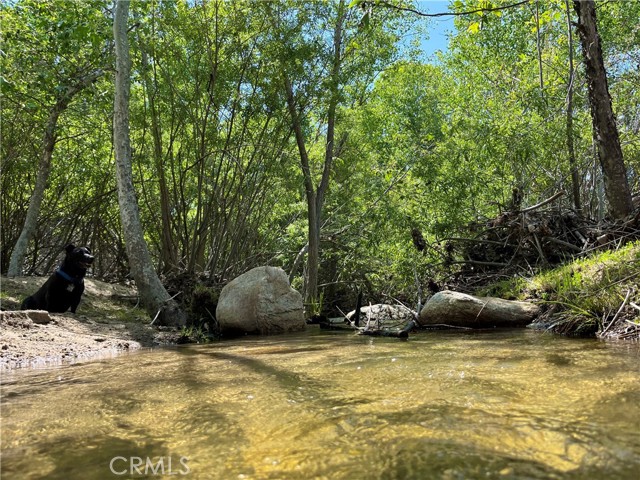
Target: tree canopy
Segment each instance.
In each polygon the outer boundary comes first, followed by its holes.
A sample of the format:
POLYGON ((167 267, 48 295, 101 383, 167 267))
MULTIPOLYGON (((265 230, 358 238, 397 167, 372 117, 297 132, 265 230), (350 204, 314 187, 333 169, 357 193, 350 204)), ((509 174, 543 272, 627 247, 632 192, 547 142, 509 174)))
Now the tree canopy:
MULTIPOLYGON (((585 217, 602 218, 610 212, 592 119, 587 76, 576 26, 580 22, 571 2, 560 0, 513 2, 454 0, 448 13, 458 13, 448 50, 426 59, 406 38, 412 32, 428 36, 430 18, 419 15, 420 5, 409 2, 353 1, 168 1, 131 2, 129 33, 131 60, 130 126, 133 181, 137 193, 143 233, 156 269, 166 278, 186 273, 211 282, 225 282, 256 265, 282 266, 299 289, 312 288, 308 301, 328 307, 364 288, 372 298, 387 295, 411 297, 430 278, 450 274, 446 241, 490 220, 511 206, 516 189, 523 206, 532 205, 560 191, 575 192, 558 199, 566 209, 579 208, 585 217), (429 248, 416 249, 416 231, 429 248), (316 263, 303 262, 308 248, 316 263), (316 268, 314 284, 305 283, 316 268)), ((113 6, 112 1, 15 0, 2 5, 1 85, 2 90, 1 269, 4 274, 23 227, 40 168, 47 119, 60 96, 92 71, 105 72, 75 94, 57 120, 47 180, 32 237, 26 249, 23 273, 47 273, 64 245, 71 241, 91 245, 96 255, 95 276, 120 281, 130 274, 117 198, 112 118, 114 93, 113 6)), ((640 2, 595 1, 602 55, 630 193, 637 192, 640 163, 640 68, 640 2)))

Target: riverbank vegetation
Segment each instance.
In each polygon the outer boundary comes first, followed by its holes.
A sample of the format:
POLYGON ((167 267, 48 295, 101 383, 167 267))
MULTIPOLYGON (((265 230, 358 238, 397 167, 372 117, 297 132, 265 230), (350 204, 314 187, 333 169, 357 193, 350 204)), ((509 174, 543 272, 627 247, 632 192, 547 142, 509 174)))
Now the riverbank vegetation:
POLYGON ((497 282, 478 290, 481 295, 523 300, 534 300, 545 308, 545 313, 537 322, 537 327, 553 332, 574 335, 596 335, 601 338, 625 338, 638 339, 640 335, 640 305, 635 303, 640 286, 640 243, 634 242, 621 247, 593 253, 585 258, 577 259, 554 269, 547 270, 530 277, 518 276, 497 282))
MULTIPOLYGON (((217 293, 226 282, 258 264, 283 267, 310 307, 330 313, 352 309, 360 290, 371 304, 398 299, 413 306, 431 289, 452 286, 474 290, 509 278, 508 296, 533 298, 548 303, 555 331, 613 332, 615 324, 635 329, 637 290, 633 271, 638 265, 638 244, 622 245, 637 238, 638 225, 630 198, 639 191, 640 145, 640 2, 596 1, 595 12, 620 153, 615 178, 606 162, 613 158, 601 142, 614 136, 597 123, 593 97, 591 70, 584 66, 580 42, 586 28, 574 2, 551 0, 512 2, 453 0, 448 8, 456 15, 448 49, 427 58, 419 53, 430 27, 417 2, 333 2, 167 1, 131 2, 127 32, 131 61, 129 112, 132 175, 143 234, 153 265, 170 294, 195 322, 211 322, 217 293), (500 248, 517 225, 523 226, 514 247, 500 248), (477 239, 492 247, 479 253, 477 239), (622 223, 627 226, 623 236, 615 234, 622 223), (500 231, 507 237, 480 236, 500 231), (602 248, 584 257, 596 243, 602 248)), ((132 279, 120 214, 113 129, 114 87, 113 1, 20 0, 2 6, 2 146, 0 269, 4 275, 46 275, 53 270, 66 243, 89 244, 96 255, 93 277, 114 283, 132 279)))

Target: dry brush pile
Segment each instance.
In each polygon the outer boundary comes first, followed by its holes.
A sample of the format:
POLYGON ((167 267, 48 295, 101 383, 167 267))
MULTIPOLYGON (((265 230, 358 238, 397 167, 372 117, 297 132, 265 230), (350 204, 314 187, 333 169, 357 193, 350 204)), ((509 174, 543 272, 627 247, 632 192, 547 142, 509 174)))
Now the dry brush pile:
POLYGON ((564 193, 560 192, 546 200, 530 207, 506 211, 483 224, 474 224, 469 226, 470 236, 463 238, 448 238, 443 250, 449 255, 449 263, 461 264, 460 277, 469 277, 505 273, 533 273, 533 267, 549 267, 561 264, 577 257, 584 256, 597 250, 615 248, 630 241, 640 238, 640 210, 623 220, 613 221, 608 220, 598 221, 586 217, 575 212, 552 204, 564 193), (454 252, 463 258, 454 261, 454 252))

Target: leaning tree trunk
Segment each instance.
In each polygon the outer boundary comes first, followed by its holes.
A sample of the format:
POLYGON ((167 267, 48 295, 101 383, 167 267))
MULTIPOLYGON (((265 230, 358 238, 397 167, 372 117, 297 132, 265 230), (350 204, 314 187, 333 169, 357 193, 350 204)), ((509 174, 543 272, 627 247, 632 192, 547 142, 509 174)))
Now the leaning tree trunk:
POLYGON ((162 285, 154 268, 143 234, 132 176, 131 149, 129 131, 130 60, 127 33, 127 24, 129 0, 117 0, 113 24, 116 56, 115 93, 114 112, 114 142, 116 161, 116 169, 120 214, 129 265, 136 284, 142 305, 152 316, 157 315, 158 324, 177 325, 184 325, 185 317, 162 285))
POLYGON ((7 274, 10 278, 23 274, 24 260, 28 246, 36 231, 37 222, 51 168, 51 161, 56 141, 56 129, 59 117, 66 109, 76 94, 92 83, 103 74, 103 70, 96 70, 81 78, 62 93, 50 111, 42 141, 42 146, 35 187, 30 200, 23 229, 13 249, 7 274))
POLYGON ((604 178, 606 198, 609 204, 610 214, 617 219, 625 217, 632 212, 633 208, 618 132, 609 92, 600 39, 597 29, 595 6, 594 0, 574 0, 574 7, 578 15, 578 29, 584 58, 593 126, 599 158, 604 178))

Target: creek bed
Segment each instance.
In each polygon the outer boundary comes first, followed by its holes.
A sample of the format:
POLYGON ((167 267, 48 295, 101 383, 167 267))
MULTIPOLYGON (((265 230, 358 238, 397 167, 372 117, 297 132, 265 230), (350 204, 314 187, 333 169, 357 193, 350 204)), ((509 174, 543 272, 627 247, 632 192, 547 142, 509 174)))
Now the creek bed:
POLYGON ((112 359, 40 370, 18 371, 2 374, 2 450, 1 467, 2 479, 61 479, 160 478, 211 479, 473 479, 477 478, 588 479, 609 478, 637 480, 640 469, 640 345, 565 338, 527 330, 506 330, 474 333, 422 332, 402 341, 310 329, 302 334, 242 339, 211 344, 138 352, 112 359))

